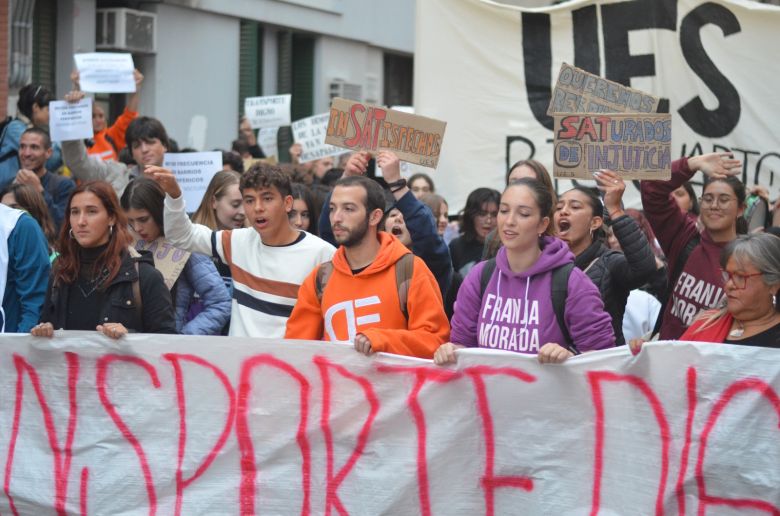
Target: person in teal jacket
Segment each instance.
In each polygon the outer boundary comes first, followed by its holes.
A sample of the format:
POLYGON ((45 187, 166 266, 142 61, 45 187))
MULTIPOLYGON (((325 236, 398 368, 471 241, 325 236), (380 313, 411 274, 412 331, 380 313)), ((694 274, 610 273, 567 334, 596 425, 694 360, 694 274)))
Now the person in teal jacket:
POLYGON ((3 292, 2 309, 0 313, 0 330, 9 333, 27 333, 38 321, 45 296, 50 269, 47 241, 38 223, 28 213, 0 204, 0 288, 3 292))

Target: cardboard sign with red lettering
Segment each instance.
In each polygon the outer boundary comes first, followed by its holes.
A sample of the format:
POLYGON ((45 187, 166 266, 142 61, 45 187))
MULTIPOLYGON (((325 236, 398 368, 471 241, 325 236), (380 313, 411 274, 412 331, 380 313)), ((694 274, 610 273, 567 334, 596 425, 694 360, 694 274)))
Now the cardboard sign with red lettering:
POLYGON ((659 104, 660 98, 636 89, 631 88, 588 72, 563 62, 559 73, 547 112, 549 116, 562 113, 614 113, 621 112, 652 113, 656 112, 659 104))
POLYGON ((614 514, 685 514, 780 513, 780 350, 720 344, 650 343, 635 358, 625 347, 579 355, 561 364, 539 364, 534 355, 479 349, 458 351, 457 366, 439 367, 429 361, 382 354, 365 357, 348 344, 244 338, 130 334, 116 341, 93 332, 57 332, 52 339, 20 335, 0 335, 0 470, 3 474, 2 514, 160 515, 287 514, 510 514, 549 515, 614 514))
POLYGON ((669 179, 671 175, 671 114, 660 114, 611 113, 607 114, 555 114, 554 119, 554 177, 561 178, 593 179, 593 172, 603 169, 613 170, 626 179, 669 179))
POLYGON ((438 162, 446 126, 446 122, 390 109, 335 97, 332 102, 326 136, 324 143, 357 151, 368 151, 374 153, 383 150, 393 151, 403 161, 435 169, 438 162))

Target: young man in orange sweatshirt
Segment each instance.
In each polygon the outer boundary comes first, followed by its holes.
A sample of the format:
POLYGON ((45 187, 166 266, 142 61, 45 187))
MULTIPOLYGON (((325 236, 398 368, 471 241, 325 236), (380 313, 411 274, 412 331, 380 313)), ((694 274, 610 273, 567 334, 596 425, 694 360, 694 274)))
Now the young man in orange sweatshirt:
POLYGON ((352 341, 356 350, 367 355, 376 352, 385 352, 431 359, 438 345, 447 341, 449 334, 449 324, 444 311, 439 286, 425 263, 392 235, 377 230, 384 216, 385 200, 382 187, 374 181, 360 175, 341 178, 336 184, 329 202, 331 224, 336 242, 340 245, 332 260, 332 268, 328 263, 315 268, 300 287, 297 303, 287 323, 285 339, 352 341))

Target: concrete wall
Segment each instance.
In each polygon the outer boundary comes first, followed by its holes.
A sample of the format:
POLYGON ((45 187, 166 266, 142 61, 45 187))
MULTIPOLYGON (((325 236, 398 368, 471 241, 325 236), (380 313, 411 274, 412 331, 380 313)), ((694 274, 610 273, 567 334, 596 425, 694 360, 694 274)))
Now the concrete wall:
POLYGON ((335 37, 360 41, 375 46, 410 54, 414 53, 415 7, 415 0, 229 0, 167 0, 166 3, 194 7, 208 11, 241 18, 252 19, 266 23, 316 33, 328 34, 335 37))
POLYGON ((239 57, 239 19, 159 3, 152 11, 157 13, 157 55, 138 60, 146 75, 141 102, 141 113, 154 115, 162 121, 169 133, 182 147, 193 146, 206 151, 216 147, 229 148, 231 141, 237 137, 239 57))
POLYGON ((328 110, 330 103, 330 83, 335 79, 341 79, 349 83, 363 85, 363 91, 364 99, 368 99, 370 94, 375 102, 383 103, 383 50, 353 41, 326 36, 322 36, 318 39, 315 51, 315 87, 314 104, 316 113, 321 113, 328 110), (371 94, 368 87, 369 82, 374 82, 376 86, 371 94))
MULTIPOLYGON (((136 64, 146 76, 141 97, 141 113, 159 118, 180 146, 200 149, 227 148, 237 135, 240 19, 256 20, 264 24, 263 67, 263 95, 277 94, 277 30, 290 28, 315 35, 314 113, 326 112, 329 105, 329 84, 336 78, 363 86, 364 95, 369 95, 379 102, 383 101, 383 50, 411 54, 414 50, 414 26, 415 0, 401 0, 390 2, 355 0, 166 0, 162 2, 141 3, 135 7, 157 14, 157 54, 136 57, 136 64)), ((69 76, 73 66, 72 53, 95 51, 95 0, 61 0, 59 6, 57 62, 57 93, 60 97, 70 89, 69 76)))
POLYGON ((86 53, 95 51, 95 44, 96 18, 95 14, 96 0, 58 0, 57 9, 58 22, 57 26, 56 67, 55 75, 56 79, 56 98, 61 98, 72 89, 70 75, 75 66, 72 55, 76 53, 86 53))

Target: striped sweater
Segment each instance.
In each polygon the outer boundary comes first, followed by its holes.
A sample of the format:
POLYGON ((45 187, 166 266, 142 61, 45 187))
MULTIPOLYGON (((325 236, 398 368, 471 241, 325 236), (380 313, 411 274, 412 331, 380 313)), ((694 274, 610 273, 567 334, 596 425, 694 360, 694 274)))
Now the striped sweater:
POLYGON ((268 246, 263 243, 258 232, 254 228, 214 231, 205 226, 192 223, 186 215, 183 197, 175 198, 166 195, 164 216, 165 234, 168 241, 177 248, 212 256, 229 266, 233 281, 233 295, 229 335, 275 338, 284 338, 286 323, 296 302, 299 288, 305 279, 320 263, 330 260, 335 250, 333 246, 312 234, 301 232, 301 237, 292 244, 285 246, 268 246))

